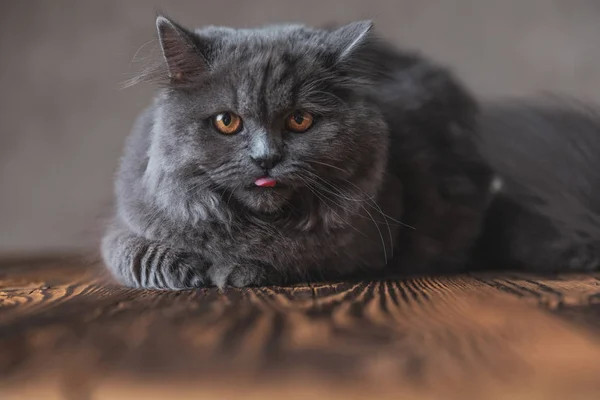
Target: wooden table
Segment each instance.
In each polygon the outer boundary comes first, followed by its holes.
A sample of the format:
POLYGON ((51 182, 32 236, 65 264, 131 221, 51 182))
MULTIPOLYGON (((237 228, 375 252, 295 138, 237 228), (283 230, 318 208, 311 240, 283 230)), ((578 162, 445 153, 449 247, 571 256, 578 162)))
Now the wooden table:
POLYGON ((212 289, 176 292, 129 290, 110 285, 96 267, 64 260, 60 262, 10 263, 0 266, 0 399, 259 399, 272 398, 297 399, 502 399, 600 399, 600 275, 534 276, 516 274, 413 278, 377 282, 343 283, 219 291, 212 289))

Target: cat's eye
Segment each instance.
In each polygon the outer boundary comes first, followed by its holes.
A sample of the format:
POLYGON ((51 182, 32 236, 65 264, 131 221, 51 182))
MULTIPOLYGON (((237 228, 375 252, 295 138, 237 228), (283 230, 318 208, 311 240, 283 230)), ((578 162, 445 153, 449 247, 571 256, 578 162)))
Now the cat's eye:
POLYGON ((314 120, 313 116, 309 113, 305 111, 295 111, 287 117, 286 122, 286 129, 292 132, 297 133, 301 133, 305 132, 311 128, 313 124, 314 120))
POLYGON ((232 135, 237 133, 241 131, 243 125, 241 117, 231 112, 222 112, 212 117, 212 123, 215 129, 219 132, 226 135, 232 135))

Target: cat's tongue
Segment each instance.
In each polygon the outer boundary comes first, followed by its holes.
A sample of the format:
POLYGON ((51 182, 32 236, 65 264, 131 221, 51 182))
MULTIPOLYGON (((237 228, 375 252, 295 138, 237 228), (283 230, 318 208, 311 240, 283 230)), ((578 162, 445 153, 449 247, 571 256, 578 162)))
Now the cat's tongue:
POLYGON ((260 178, 255 181, 255 185, 261 187, 275 187, 277 183, 278 182, 274 179, 269 177, 264 177, 260 178))

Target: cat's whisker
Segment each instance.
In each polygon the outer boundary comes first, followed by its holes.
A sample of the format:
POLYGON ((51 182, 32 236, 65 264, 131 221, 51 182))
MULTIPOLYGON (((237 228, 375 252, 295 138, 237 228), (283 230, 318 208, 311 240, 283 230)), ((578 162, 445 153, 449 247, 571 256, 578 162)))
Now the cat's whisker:
MULTIPOLYGON (((331 199, 324 195, 322 197, 317 194, 319 191, 317 187, 311 185, 308 181, 304 181, 307 187, 319 198, 340 218, 348 225, 356 231, 368 238, 364 233, 356 228, 352 225, 346 220, 341 217, 333 208, 326 203, 325 198, 335 203, 347 212, 350 212, 331 199)), ((378 224, 370 213, 361 205, 363 209, 369 216, 371 220, 374 224, 378 232, 382 244, 382 248, 385 264, 388 264, 387 247, 380 228, 378 224)), ((389 223, 388 226, 390 237, 390 245, 393 249, 393 241, 391 233, 391 229, 389 229, 389 223)), ((313 183, 318 184, 318 183, 313 181, 313 183)), ((356 213, 351 212, 352 215, 356 213)))
MULTIPOLYGON (((366 203, 370 207, 374 209, 384 217, 384 221, 377 221, 379 222, 388 224, 391 220, 393 225, 397 226, 410 227, 405 224, 395 220, 391 217, 384 213, 375 201, 367 195, 363 198, 357 198, 345 196, 339 193, 332 192, 328 191, 332 194, 344 200, 360 203, 366 203), (375 204, 368 204, 370 200, 375 204)), ((318 178, 334 189, 341 190, 330 182, 321 178, 317 175, 306 171, 316 178, 318 178)))
POLYGON ((212 175, 221 173, 228 172, 233 169, 237 169, 239 165, 235 164, 224 164, 222 165, 217 166, 219 167, 211 168, 210 171, 212 175))
POLYGON ((152 39, 146 42, 147 43, 142 44, 134 54, 129 64, 128 68, 130 69, 133 63, 137 61, 137 57, 140 52, 141 51, 147 46, 152 43, 156 42, 156 39, 152 39))
POLYGON ((336 166, 323 162, 311 159, 307 161, 310 163, 312 163, 319 164, 325 166, 338 170, 344 173, 347 173, 347 171, 342 168, 336 166))
MULTIPOLYGON (((369 211, 366 210, 366 208, 362 207, 364 210, 369 216, 373 222, 379 234, 382 244, 383 251, 384 255, 385 264, 387 265, 388 264, 388 260, 386 246, 385 241, 383 235, 379 226, 369 211)), ((393 241, 391 233, 391 229, 390 231, 390 241, 392 241, 391 245, 393 246, 393 241)), ((388 227, 389 229, 389 224, 388 227)))
MULTIPOLYGON (((328 197, 328 200, 332 202, 349 214, 350 214, 359 218, 366 219, 370 219, 355 210, 351 210, 339 202, 333 199, 328 197)), ((320 183, 316 181, 311 182, 316 185, 321 189, 320 193, 325 192, 334 195, 337 197, 336 193, 330 191, 326 188, 323 187, 320 183)), ((402 226, 403 225, 392 223, 391 224, 386 220, 382 221, 378 220, 375 220, 377 223, 382 224, 398 226, 402 226)), ((359 205, 365 212, 364 205, 359 205)))
MULTIPOLYGON (((340 177, 340 179, 352 186, 367 196, 367 198, 375 204, 377 208, 381 209, 377 204, 374 198, 357 185, 347 179, 340 177)), ((323 162, 311 159, 310 162, 333 168, 345 173, 348 172, 343 169, 339 167, 323 162)), ((415 228, 398 220, 397 220, 390 216, 382 212, 382 216, 388 219, 401 225, 411 229, 415 229, 415 228)), ((323 179, 316 174, 313 174, 321 179, 323 179)))
MULTIPOLYGON (((384 258, 386 265, 388 262, 387 251, 387 247, 380 228, 378 224, 371 214, 364 206, 360 205, 361 208, 366 212, 370 219, 374 224, 379 234, 381 241, 384 258)), ((390 245, 393 246, 393 238, 388 223, 388 227, 390 238, 390 245)), ((335 203, 343 209, 348 212, 350 212, 338 203, 335 203)), ((359 215, 361 214, 354 213, 350 213, 352 214, 359 215)), ((309 183, 305 181, 308 187, 309 183)), ((318 184, 317 182, 313 181, 313 183, 318 184)), ((331 201, 336 202, 330 199, 328 199, 331 201)))
MULTIPOLYGON (((386 224, 389 236, 391 249, 391 255, 393 258, 393 237, 390 225, 386 215, 376 202, 373 200, 374 205, 376 210, 384 217, 384 223, 386 224)), ((368 210, 363 206, 364 200, 360 199, 347 198, 348 200, 353 201, 358 201, 361 208, 366 212, 376 225, 379 230, 378 224, 368 210)), ((339 192, 342 192, 341 188, 340 188, 324 179, 315 174, 315 177, 339 192)), ((331 193, 337 195, 343 198, 342 194, 331 193)), ((366 198, 369 198, 368 194, 366 198)))
MULTIPOLYGON (((304 181, 306 186, 315 196, 321 200, 323 204, 327 206, 331 211, 347 225, 360 234, 366 238, 369 238, 364 233, 355 227, 338 213, 333 207, 326 202, 326 200, 332 201, 325 196, 319 194, 318 189, 311 185, 309 181, 304 181)), ((302 180, 304 178, 298 177, 302 180)))
POLYGON ((377 203, 374 198, 367 193, 361 188, 354 183, 346 179, 342 178, 340 178, 344 181, 366 195, 369 200, 378 208, 381 210, 382 216, 405 227, 415 230, 416 228, 403 222, 396 219, 384 213, 383 212, 380 207, 377 203))

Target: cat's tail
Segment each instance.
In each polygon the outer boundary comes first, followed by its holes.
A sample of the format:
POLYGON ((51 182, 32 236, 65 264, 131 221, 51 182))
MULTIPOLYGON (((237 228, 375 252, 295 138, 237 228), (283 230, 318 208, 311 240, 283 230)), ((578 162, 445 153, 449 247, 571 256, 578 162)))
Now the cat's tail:
POLYGON ((479 124, 481 153, 497 173, 502 183, 489 211, 479 251, 485 253, 488 262, 497 262, 541 270, 586 269, 600 269, 600 108, 578 100, 553 98, 534 102, 522 100, 504 100, 483 105, 479 124))

